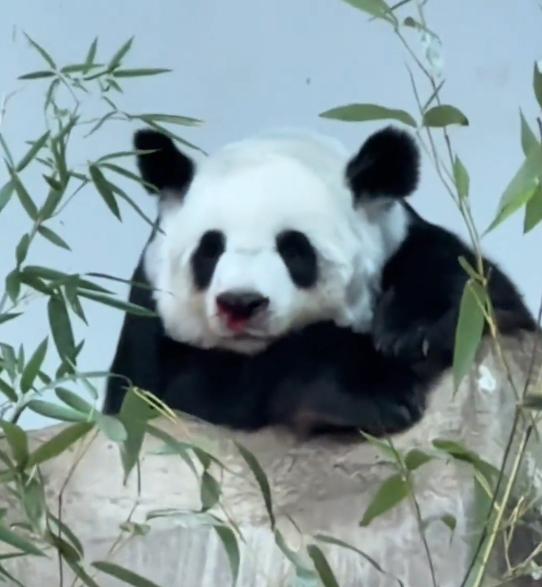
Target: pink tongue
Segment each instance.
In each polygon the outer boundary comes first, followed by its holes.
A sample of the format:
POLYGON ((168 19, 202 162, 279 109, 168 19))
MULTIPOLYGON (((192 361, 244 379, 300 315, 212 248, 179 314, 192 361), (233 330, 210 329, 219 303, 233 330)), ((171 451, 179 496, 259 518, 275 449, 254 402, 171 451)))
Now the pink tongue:
POLYGON ((242 333, 245 329, 247 323, 247 319, 243 318, 228 318, 227 325, 230 330, 235 333, 242 333))

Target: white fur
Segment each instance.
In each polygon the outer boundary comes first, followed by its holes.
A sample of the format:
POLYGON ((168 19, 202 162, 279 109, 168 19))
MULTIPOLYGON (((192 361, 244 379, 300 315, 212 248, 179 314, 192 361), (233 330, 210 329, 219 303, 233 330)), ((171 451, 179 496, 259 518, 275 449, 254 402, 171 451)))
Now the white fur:
POLYGON ((145 274, 156 289, 155 296, 159 312, 167 332, 174 339, 206 348, 219 347, 250 353, 259 351, 273 339, 301 326, 322 319, 331 319, 362 331, 367 329, 371 318, 373 297, 381 270, 395 235, 401 233, 400 206, 396 205, 374 217, 363 210, 353 210, 352 196, 345 184, 344 171, 349 155, 333 139, 300 132, 280 132, 231 144, 202 162, 182 202, 169 197, 161 212, 161 230, 149 245, 145 255, 145 274), (319 279, 315 287, 305 290, 295 286, 283 261, 276 250, 275 238, 282 230, 297 230, 307 235, 318 254, 319 279), (216 298, 220 293, 237 289, 255 290, 270 299, 268 310, 252 323, 242 337, 235 336, 224 326, 217 312, 216 298), (226 235, 226 250, 217 263, 209 289, 198 293, 193 284, 190 259, 202 235, 209 230, 220 230, 226 235))

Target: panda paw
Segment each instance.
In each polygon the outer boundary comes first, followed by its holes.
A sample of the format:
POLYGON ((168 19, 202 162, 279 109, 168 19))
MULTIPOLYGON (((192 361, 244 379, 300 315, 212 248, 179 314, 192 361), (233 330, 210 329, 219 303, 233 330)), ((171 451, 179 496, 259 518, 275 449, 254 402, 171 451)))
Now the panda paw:
POLYGON ((382 402, 378 407, 378 417, 368 425, 362 427, 362 430, 374 436, 380 436, 402 432, 408 429, 419 421, 424 414, 426 406, 425 395, 419 390, 412 390, 399 396, 395 396, 387 401, 382 402))
POLYGON ((417 322, 404 326, 404 317, 398 318, 398 311, 399 307, 396 301, 395 292, 391 290, 384 294, 376 307, 372 330, 375 348, 386 356, 396 358, 410 363, 424 360, 428 355, 431 344, 431 325, 417 322))

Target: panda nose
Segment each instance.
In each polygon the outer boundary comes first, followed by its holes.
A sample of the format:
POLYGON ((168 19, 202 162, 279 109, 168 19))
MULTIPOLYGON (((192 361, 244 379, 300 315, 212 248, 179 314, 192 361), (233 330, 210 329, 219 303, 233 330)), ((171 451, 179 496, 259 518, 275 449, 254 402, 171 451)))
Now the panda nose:
POLYGON ((216 299, 217 305, 220 311, 235 319, 248 319, 252 317, 257 313, 265 309, 269 304, 269 299, 256 292, 248 291, 229 291, 218 295, 216 299))

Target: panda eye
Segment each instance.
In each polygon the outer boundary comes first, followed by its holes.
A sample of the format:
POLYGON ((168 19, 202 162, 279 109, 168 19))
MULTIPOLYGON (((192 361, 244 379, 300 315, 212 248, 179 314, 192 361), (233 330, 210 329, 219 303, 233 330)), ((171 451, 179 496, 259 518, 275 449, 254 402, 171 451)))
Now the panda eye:
POLYGON ((197 255, 203 258, 211 259, 215 259, 223 253, 225 248, 225 239, 223 233, 217 230, 212 230, 203 234, 196 252, 197 255))
POLYGON ((279 234, 276 240, 277 250, 283 259, 292 279, 297 286, 303 288, 308 288, 314 285, 317 279, 317 257, 316 252, 310 241, 303 233, 293 230, 288 230, 279 234))
POLYGON ((223 233, 217 230, 212 230, 203 234, 197 247, 192 256, 191 262, 194 282, 198 289, 203 290, 209 286, 217 263, 219 258, 225 249, 225 237, 223 233))

